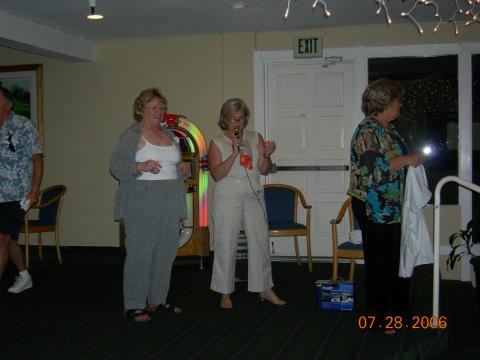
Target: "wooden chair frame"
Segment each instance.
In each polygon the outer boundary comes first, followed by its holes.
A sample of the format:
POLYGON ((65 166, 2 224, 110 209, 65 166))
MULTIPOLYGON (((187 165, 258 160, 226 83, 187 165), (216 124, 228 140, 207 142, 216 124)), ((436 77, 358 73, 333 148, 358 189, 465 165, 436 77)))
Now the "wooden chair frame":
POLYGON ((62 264, 62 258, 60 249, 59 226, 60 215, 64 196, 67 189, 64 185, 53 185, 39 191, 40 202, 44 193, 54 188, 60 187, 64 188, 59 194, 45 203, 38 203, 33 205, 25 214, 24 219, 24 223, 20 230, 21 233, 25 233, 25 258, 27 269, 29 266, 29 234, 33 233, 37 233, 39 258, 42 258, 42 239, 41 234, 45 232, 54 232, 57 255, 59 263, 62 264), (47 207, 58 200, 59 202, 58 209, 56 215, 55 223, 52 225, 29 226, 29 212, 33 209, 41 209, 47 207))
POLYGON ((269 237, 294 237, 295 252, 297 265, 300 266, 301 263, 299 253, 298 236, 306 236, 307 253, 308 267, 310 274, 312 271, 311 235, 311 212, 312 206, 308 205, 302 192, 295 187, 284 184, 266 184, 263 188, 279 188, 292 190, 295 194, 294 201, 294 221, 297 222, 297 212, 298 202, 299 198, 302 206, 306 211, 306 222, 305 229, 295 229, 273 230, 268 230, 269 237))
POLYGON ((343 220, 345 215, 348 210, 349 224, 349 228, 350 232, 354 230, 354 216, 351 201, 351 197, 349 197, 342 205, 338 213, 336 218, 331 220, 330 222, 332 229, 332 236, 333 258, 333 269, 332 280, 336 281, 338 277, 338 258, 345 258, 350 259, 349 277, 348 281, 352 282, 353 281, 355 266, 355 259, 364 259, 364 254, 363 250, 353 249, 345 249, 339 248, 339 241, 338 236, 337 227, 343 220))

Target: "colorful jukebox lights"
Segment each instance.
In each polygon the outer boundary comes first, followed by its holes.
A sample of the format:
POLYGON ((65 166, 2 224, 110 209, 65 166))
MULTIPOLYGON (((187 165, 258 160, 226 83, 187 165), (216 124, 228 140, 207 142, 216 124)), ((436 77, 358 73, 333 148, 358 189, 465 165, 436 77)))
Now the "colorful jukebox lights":
POLYGON ((208 195, 207 191, 208 185, 208 171, 207 148, 205 138, 196 125, 191 122, 181 115, 171 114, 165 114, 164 119, 164 125, 172 130, 179 139, 180 144, 183 153, 198 154, 199 161, 198 188, 199 205, 198 212, 199 227, 208 227, 208 195))

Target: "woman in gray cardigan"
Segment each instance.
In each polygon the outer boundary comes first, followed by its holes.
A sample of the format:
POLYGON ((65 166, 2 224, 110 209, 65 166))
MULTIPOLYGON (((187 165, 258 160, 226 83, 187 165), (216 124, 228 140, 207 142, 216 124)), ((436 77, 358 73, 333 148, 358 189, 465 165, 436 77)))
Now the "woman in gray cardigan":
POLYGON ((186 217, 184 183, 182 177, 188 173, 188 165, 182 162, 181 151, 171 131, 163 127, 162 122, 166 109, 167 100, 157 88, 150 88, 141 92, 134 102, 134 117, 137 122, 123 132, 111 157, 110 164, 110 172, 120 182, 115 198, 114 215, 115 219, 123 222, 126 235, 125 243, 126 253, 124 268, 123 289, 125 314, 134 321, 139 322, 150 321, 152 312, 163 310, 178 314, 182 312, 181 308, 168 304, 167 299, 173 262, 175 258, 179 239, 179 222, 186 217))

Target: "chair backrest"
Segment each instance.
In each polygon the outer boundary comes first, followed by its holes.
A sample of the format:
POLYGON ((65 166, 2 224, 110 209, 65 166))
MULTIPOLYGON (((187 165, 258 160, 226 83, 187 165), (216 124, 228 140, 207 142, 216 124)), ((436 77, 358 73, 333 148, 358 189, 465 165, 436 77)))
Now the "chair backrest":
POLYGON ((348 208, 347 210, 349 222, 349 227, 350 231, 352 231, 356 229, 359 229, 359 225, 357 220, 355 218, 353 212, 352 202, 352 198, 350 196, 346 201, 348 204, 348 208))
POLYGON ((269 184, 264 186, 264 193, 267 210, 268 222, 292 222, 296 221, 297 210, 298 194, 299 190, 289 185, 277 184, 269 184))
POLYGON ((347 214, 348 218, 348 225, 349 225, 348 229, 351 233, 354 230, 359 230, 360 228, 358 221, 353 214, 352 200, 351 196, 344 201, 344 202, 337 215, 336 219, 331 220, 333 221, 337 224, 339 224, 344 221, 344 218, 347 214))
POLYGON ((41 190, 41 196, 39 204, 39 219, 42 223, 49 224, 55 224, 57 220, 63 198, 67 188, 63 185, 54 185, 41 190))

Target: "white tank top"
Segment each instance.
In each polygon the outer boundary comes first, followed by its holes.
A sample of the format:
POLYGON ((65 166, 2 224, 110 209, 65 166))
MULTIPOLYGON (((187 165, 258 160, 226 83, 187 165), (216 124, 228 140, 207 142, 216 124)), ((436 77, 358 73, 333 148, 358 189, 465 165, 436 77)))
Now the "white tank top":
POLYGON ((152 144, 142 137, 145 143, 144 147, 143 147, 136 152, 135 161, 138 162, 143 162, 149 160, 153 160, 158 161, 161 167, 158 174, 147 172, 143 172, 136 180, 168 180, 177 179, 178 176, 177 171, 177 165, 180 161, 180 153, 175 144, 168 146, 160 146, 152 144))
MULTIPOLYGON (((260 179, 260 173, 257 167, 258 157, 259 157, 257 148, 258 140, 258 133, 253 131, 244 131, 244 136, 240 151, 243 150, 244 146, 249 149, 250 155, 251 153, 253 169, 247 169, 240 165, 240 156, 238 156, 227 175, 222 179, 215 183, 215 194, 251 193, 252 187, 256 190, 260 190, 263 189, 260 179)), ((222 156, 222 162, 232 154, 232 141, 224 134, 222 134, 212 139, 219 149, 222 156)))

